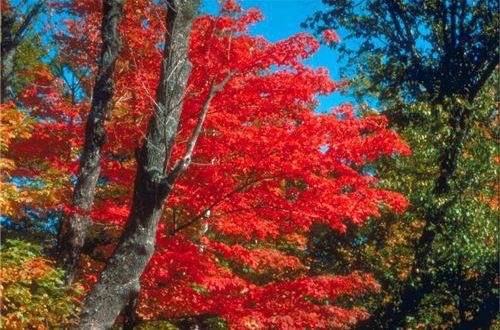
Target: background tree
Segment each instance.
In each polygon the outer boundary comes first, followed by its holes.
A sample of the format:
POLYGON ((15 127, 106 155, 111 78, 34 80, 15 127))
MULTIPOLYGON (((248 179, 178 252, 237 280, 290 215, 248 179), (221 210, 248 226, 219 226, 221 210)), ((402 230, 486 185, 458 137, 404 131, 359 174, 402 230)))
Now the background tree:
POLYGON ((14 5, 4 0, 1 3, 2 14, 1 15, 1 93, 2 104, 11 99, 15 91, 13 86, 16 75, 20 72, 15 72, 16 60, 18 48, 23 42, 29 32, 32 28, 37 17, 44 7, 44 2, 39 2, 34 4, 28 5, 24 2, 14 5))
MULTIPOLYGON (((478 196, 491 195, 491 183, 484 186, 480 182, 494 182, 495 172, 489 165, 494 163, 494 127, 496 98, 484 87, 498 65, 498 17, 496 1, 361 1, 326 1, 327 8, 308 20, 306 24, 320 33, 330 28, 346 30, 345 40, 358 39, 359 48, 350 48, 347 42, 337 47, 346 60, 350 72, 360 72, 353 80, 354 94, 358 96, 370 94, 377 99, 394 127, 410 141, 416 153, 404 167, 388 167, 381 162, 382 172, 401 170, 404 180, 396 179, 385 184, 404 186, 412 206, 409 213, 401 218, 386 217, 384 222, 367 230, 357 245, 368 240, 371 249, 394 255, 401 250, 401 243, 391 246, 394 237, 385 236, 384 231, 401 222, 407 224, 410 218, 413 225, 401 228, 400 239, 412 238, 410 248, 404 248, 406 258, 395 267, 404 280, 389 273, 380 276, 386 279, 387 297, 364 326, 368 328, 380 327, 393 328, 412 321, 412 317, 421 314, 428 299, 437 303, 439 294, 429 298, 434 292, 455 286, 455 300, 452 306, 462 311, 459 318, 450 322, 465 325, 477 316, 465 313, 462 287, 471 284, 471 278, 466 276, 466 256, 474 250, 483 275, 491 279, 490 263, 492 259, 490 248, 480 240, 477 245, 463 242, 477 236, 472 222, 483 228, 491 228, 496 213, 489 206, 472 200, 478 196), (480 166, 467 155, 476 154, 484 163, 480 166), (463 200, 472 202, 468 209, 463 208, 463 200), (454 278, 447 269, 453 269, 454 278), (482 147, 473 150, 472 145, 482 147), (408 273, 400 272, 407 267, 408 273), (452 246, 461 248, 455 251, 452 246), (479 133, 477 127, 483 127, 479 133)), ((439 319, 446 324, 448 316, 444 311, 450 301, 441 301, 439 319)), ((497 304, 485 296, 482 307, 487 310, 497 310, 497 304)), ((481 322, 490 322, 494 314, 490 312, 487 318, 481 322)))
POLYGON ((16 220, 13 224, 25 229, 32 226, 35 221, 27 221, 29 215, 24 207, 25 202, 33 202, 32 198, 36 194, 31 194, 22 188, 23 182, 14 177, 12 172, 16 170, 16 158, 9 155, 10 145, 31 136, 33 122, 15 95, 22 93, 34 76, 30 73, 34 71, 47 71, 47 65, 43 63, 43 59, 47 53, 41 42, 41 36, 36 33, 36 26, 45 8, 42 3, 12 2, 2 1, 0 6, 2 11, 1 68, 1 85, 2 89, 1 100, 1 119, 0 166, 2 182, 1 206, 0 210, 4 217, 10 217, 16 220))

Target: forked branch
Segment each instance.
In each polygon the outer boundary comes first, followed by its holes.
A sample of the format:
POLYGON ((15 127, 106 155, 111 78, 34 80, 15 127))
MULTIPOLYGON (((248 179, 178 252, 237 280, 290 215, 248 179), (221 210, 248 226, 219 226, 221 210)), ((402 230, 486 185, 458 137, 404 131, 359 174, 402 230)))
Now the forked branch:
POLYGON ((209 92, 203 106, 191 138, 186 149, 184 156, 173 165, 166 176, 165 183, 165 189, 170 190, 175 182, 187 169, 191 161, 193 152, 200 134, 211 103, 214 97, 236 73, 236 71, 231 71, 217 86, 215 83, 216 78, 215 76, 211 82, 209 92))

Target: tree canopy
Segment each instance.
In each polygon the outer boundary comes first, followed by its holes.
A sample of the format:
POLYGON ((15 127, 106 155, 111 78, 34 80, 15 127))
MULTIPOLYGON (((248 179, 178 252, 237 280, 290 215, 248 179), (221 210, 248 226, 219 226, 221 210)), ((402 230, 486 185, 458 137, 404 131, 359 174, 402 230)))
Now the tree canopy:
POLYGON ((48 3, 2 0, 1 196, 2 228, 5 234, 1 252, 2 325, 9 329, 40 328, 123 329, 207 329, 484 328, 493 324, 498 307, 497 272, 497 107, 495 70, 498 64, 498 15, 491 1, 325 1, 325 10, 306 20, 318 39, 305 31, 274 42, 250 32, 264 18, 259 9, 245 9, 233 0, 221 1, 218 14, 204 14, 200 0, 67 0, 48 3), (314 68, 307 63, 323 43, 337 50, 345 60, 340 63, 352 77, 350 91, 360 105, 343 104, 319 113, 320 97, 345 91, 345 82, 333 81, 326 67, 314 68), (362 101, 375 98, 381 112, 362 101), (358 48, 350 45, 352 38, 362 42, 358 48))

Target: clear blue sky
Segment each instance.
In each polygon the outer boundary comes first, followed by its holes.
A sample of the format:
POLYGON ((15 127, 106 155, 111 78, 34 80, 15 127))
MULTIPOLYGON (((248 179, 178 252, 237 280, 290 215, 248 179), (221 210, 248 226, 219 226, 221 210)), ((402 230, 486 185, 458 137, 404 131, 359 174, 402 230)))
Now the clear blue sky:
MULTIPOLYGON (((324 9, 324 6, 320 0, 242 0, 240 2, 244 9, 253 8, 259 8, 266 18, 254 26, 250 30, 252 34, 264 36, 268 41, 277 41, 283 39, 300 32, 312 32, 301 27, 300 24, 307 18, 319 10, 324 9)), ((331 77, 336 81, 340 81, 338 53, 327 46, 322 45, 321 47, 306 63, 315 68, 320 67, 324 67, 328 68, 331 77)), ((320 97, 320 105, 318 111, 321 112, 326 111, 331 107, 347 102, 352 102, 353 99, 339 93, 335 93, 326 97, 320 97)), ((216 0, 203 0, 202 11, 215 15, 218 11, 219 5, 216 0)), ((341 39, 342 41, 342 31, 337 31, 341 39)))

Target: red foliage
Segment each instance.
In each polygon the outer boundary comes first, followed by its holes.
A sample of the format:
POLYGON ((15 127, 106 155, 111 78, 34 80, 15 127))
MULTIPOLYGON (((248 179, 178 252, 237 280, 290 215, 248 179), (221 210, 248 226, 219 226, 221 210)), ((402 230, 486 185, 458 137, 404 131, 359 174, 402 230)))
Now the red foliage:
MULTIPOLYGON (((301 63, 318 49, 320 43, 305 32, 275 43, 248 34, 248 26, 263 18, 257 10, 244 11, 232 1, 226 1, 219 17, 203 16, 197 19, 191 41, 190 59, 193 66, 182 114, 180 129, 172 159, 178 159, 183 153, 212 80, 220 81, 231 72, 237 73, 214 98, 195 151, 192 165, 176 185, 158 232, 157 250, 144 275, 139 312, 143 318, 177 317, 207 313, 216 314, 226 319, 232 328, 308 328, 344 327, 366 316, 363 310, 350 306, 349 299, 376 288, 375 280, 366 275, 308 277, 308 269, 294 253, 301 250, 305 235, 314 222, 323 222, 340 231, 344 231, 347 223, 362 224, 369 216, 378 216, 382 204, 401 213, 407 204, 400 194, 378 189, 374 175, 362 172, 363 166, 381 155, 409 154, 408 148, 387 125, 387 120, 378 114, 358 119, 351 105, 344 105, 328 114, 316 114, 317 96, 333 93, 338 88, 324 68, 314 70, 301 63), (189 222, 187 228, 171 233, 189 222)), ((127 217, 135 170, 134 149, 142 138, 151 111, 161 58, 164 9, 155 2, 135 0, 126 2, 120 30, 123 38, 123 48, 117 65, 115 106, 107 126, 109 138, 102 158, 102 179, 92 217, 95 222, 123 224, 127 217)), ((87 96, 73 105, 66 94, 67 88, 59 81, 43 71, 21 99, 37 119, 32 137, 17 143, 11 150, 19 160, 17 174, 51 183, 52 193, 58 195, 63 203, 68 203, 71 190, 70 175, 76 171, 78 150, 82 145, 84 118, 90 107, 87 96)), ((54 5, 71 11, 76 17, 66 21, 67 31, 57 37, 64 47, 60 60, 65 63, 77 63, 91 73, 82 79, 83 92, 89 95, 95 74, 99 44, 100 0, 82 0, 54 5)), ((61 203, 47 203, 42 210, 61 210, 61 203)), ((338 37, 329 32, 325 37, 333 42, 338 37)))
POLYGON ((322 35, 323 41, 324 39, 325 44, 329 45, 332 43, 339 43, 340 41, 340 39, 336 31, 334 30, 329 29, 324 31, 323 31, 322 35))

